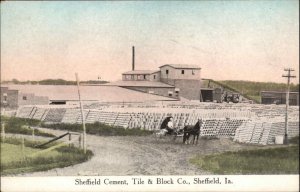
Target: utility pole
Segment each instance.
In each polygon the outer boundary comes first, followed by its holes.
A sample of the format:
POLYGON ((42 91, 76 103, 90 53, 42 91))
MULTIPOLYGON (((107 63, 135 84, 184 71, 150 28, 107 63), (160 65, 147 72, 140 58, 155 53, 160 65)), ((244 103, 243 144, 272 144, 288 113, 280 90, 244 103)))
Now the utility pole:
POLYGON ((294 69, 290 68, 286 68, 283 70, 288 72, 288 74, 286 75, 282 75, 282 77, 286 77, 287 79, 287 83, 286 100, 286 105, 285 122, 285 129, 284 144, 288 144, 288 116, 289 100, 290 84, 290 78, 295 78, 296 76, 291 75, 291 71, 294 71, 294 69))
POLYGON ((85 119, 84 115, 83 106, 81 100, 80 93, 79 84, 79 80, 78 75, 79 74, 75 73, 77 83, 78 93, 80 106, 82 119, 83 131, 83 145, 84 153, 86 153, 86 134, 85 119))

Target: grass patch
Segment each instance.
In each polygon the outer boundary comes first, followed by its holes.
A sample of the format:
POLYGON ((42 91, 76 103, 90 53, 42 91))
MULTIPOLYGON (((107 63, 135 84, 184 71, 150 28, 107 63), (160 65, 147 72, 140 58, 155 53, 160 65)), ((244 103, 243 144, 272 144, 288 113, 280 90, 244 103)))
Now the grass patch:
MULTIPOLYGON (((1 116, 1 122, 5 123, 5 133, 21 134, 28 135, 32 135, 33 131, 33 129, 29 127, 39 126, 41 123, 41 121, 33 119, 20 118, 14 117, 9 117, 1 116)), ((35 128, 34 133, 36 136, 55 137, 53 134, 47 133, 36 129, 35 128)), ((2 132, 2 128, 1 126, 1 130, 2 132)))
MULTIPOLYGON (((11 162, 15 161, 17 162, 22 161, 23 156, 22 152, 22 148, 21 145, 18 145, 6 143, 2 143, 1 146, 1 153, 3 154, 1 157, 1 163, 3 164, 7 164, 11 162)), ((37 152, 41 151, 40 149, 29 147, 24 147, 24 154, 26 154, 28 156, 32 155, 37 152)), ((60 153, 57 151, 51 151, 46 154, 43 155, 46 157, 54 157, 58 155, 60 153)))
MULTIPOLYGON (((97 122, 90 124, 86 124, 86 131, 89 135, 90 134, 105 136, 144 136, 152 134, 154 132, 150 131, 141 129, 140 128, 126 129, 122 127, 119 127, 107 125, 99 122, 97 122)), ((54 129, 64 130, 73 131, 79 132, 82 131, 82 125, 80 124, 66 124, 62 123, 60 124, 42 124, 42 127, 54 129)))
MULTIPOLYGON (((89 160, 94 154, 89 150, 84 154, 83 150, 75 147, 73 145, 69 146, 63 146, 47 152, 41 153, 43 149, 31 148, 36 142, 25 140, 25 145, 24 150, 22 153, 21 140, 16 138, 6 138, 1 144, 1 175, 8 175, 24 173, 26 172, 43 171, 59 167, 64 167, 80 163, 89 160)), ((49 146, 51 146, 58 143, 54 143, 49 146)))
POLYGON ((202 157, 201 156, 197 156, 189 161, 196 165, 200 168, 205 170, 210 171, 216 174, 299 174, 299 145, 293 146, 284 147, 276 148, 265 149, 251 150, 246 150, 234 152, 227 152, 220 154, 210 155, 202 157))
POLYGON ((291 144, 295 144, 299 145, 299 136, 295 136, 295 137, 289 139, 289 143, 291 144))

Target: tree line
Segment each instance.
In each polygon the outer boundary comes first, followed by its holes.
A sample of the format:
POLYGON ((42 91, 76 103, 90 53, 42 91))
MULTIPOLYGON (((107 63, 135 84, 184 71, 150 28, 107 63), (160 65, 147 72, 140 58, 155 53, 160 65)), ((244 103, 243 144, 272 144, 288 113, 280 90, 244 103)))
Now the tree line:
MULTIPOLYGON (((16 79, 11 79, 13 80, 3 81, 0 83, 5 84, 19 84, 23 85, 27 84, 38 85, 75 85, 78 83, 75 81, 70 81, 62 79, 46 79, 38 81, 29 81, 31 80, 25 81, 20 81, 16 79)), ((103 84, 108 83, 108 81, 98 80, 90 80, 86 81, 82 81, 79 83, 84 84, 103 84)))

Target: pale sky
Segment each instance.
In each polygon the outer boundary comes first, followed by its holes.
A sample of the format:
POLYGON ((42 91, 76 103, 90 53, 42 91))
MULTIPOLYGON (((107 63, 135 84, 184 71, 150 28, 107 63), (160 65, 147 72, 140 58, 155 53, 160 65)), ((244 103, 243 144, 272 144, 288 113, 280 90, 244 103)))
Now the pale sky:
POLYGON ((113 81, 121 78, 121 73, 131 70, 131 48, 134 44, 136 51, 136 69, 142 69, 157 70, 159 66, 166 64, 196 64, 202 68, 202 78, 211 78, 217 80, 238 80, 287 82, 282 76, 284 67, 291 67, 295 69, 294 74, 298 76, 291 82, 298 83, 299 63, 299 0, 273 1, 249 1, 148 1, 144 2, 140 1, 117 2, 105 1, 63 1, 29 2, 23 1, 1 2, 1 79, 6 80, 14 78, 21 80, 40 80, 48 78, 61 78, 69 80, 75 80, 75 72, 78 72, 81 80, 95 80, 99 75, 104 80, 113 81))

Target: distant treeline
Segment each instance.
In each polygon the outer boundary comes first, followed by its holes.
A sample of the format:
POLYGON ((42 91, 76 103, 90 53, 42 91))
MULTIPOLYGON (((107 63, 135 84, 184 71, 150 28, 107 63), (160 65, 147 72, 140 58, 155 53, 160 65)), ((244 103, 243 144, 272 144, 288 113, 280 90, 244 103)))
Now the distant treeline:
MULTIPOLYGON (((76 81, 69 81, 62 79, 47 79, 39 81, 20 81, 16 79, 14 79, 10 81, 2 81, 2 84, 12 84, 10 83, 17 84, 29 84, 38 85, 36 84, 43 85, 76 85, 76 81)), ((108 81, 96 80, 91 80, 87 81, 82 81, 79 83, 84 84, 101 84, 108 83, 108 81)))

